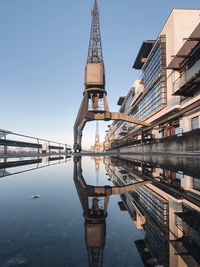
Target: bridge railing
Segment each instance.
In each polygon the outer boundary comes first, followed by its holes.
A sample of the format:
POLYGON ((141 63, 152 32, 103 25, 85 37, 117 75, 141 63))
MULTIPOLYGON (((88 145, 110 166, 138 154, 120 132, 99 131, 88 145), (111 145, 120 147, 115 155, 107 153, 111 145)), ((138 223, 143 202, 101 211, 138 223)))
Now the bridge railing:
POLYGON ((27 135, 20 134, 5 130, 1 129, 0 130, 0 154, 14 154, 35 153, 41 154, 60 153, 70 153, 72 148, 68 145, 63 143, 48 140, 31 136, 27 135))

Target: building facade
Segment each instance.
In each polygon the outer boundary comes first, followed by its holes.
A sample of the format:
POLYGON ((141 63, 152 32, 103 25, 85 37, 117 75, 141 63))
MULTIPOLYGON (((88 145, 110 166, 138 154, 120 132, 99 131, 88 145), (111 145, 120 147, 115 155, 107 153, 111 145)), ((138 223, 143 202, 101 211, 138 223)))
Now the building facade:
POLYGON ((152 126, 144 128, 144 127, 124 122, 114 122, 107 131, 105 142, 110 148, 137 144, 142 142, 165 137, 183 134, 200 128, 200 31, 200 9, 193 10, 191 9, 173 9, 165 24, 156 40, 143 41, 140 49, 133 65, 133 68, 141 71, 141 76, 133 84, 126 97, 120 97, 118 104, 121 105, 120 112, 127 114, 137 119, 150 123, 152 126))

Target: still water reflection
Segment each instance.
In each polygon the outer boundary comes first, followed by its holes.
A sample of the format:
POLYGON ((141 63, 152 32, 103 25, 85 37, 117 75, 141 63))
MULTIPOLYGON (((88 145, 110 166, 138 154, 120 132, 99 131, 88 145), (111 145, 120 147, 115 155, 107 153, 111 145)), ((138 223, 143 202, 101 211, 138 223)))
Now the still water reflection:
POLYGON ((62 156, 30 158, 0 159, 0 208, 1 212, 0 223, 0 266, 31 266, 35 267, 84 266, 200 266, 200 260, 199 254, 200 244, 200 169, 199 158, 185 157, 174 157, 138 156, 124 155, 120 157, 82 157, 67 158, 62 156))

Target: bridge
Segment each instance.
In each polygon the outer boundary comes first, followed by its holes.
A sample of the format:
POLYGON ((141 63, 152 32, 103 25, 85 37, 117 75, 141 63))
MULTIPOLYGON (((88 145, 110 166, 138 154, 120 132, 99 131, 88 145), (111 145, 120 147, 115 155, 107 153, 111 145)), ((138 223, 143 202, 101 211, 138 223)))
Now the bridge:
POLYGON ((106 121, 113 120, 120 120, 144 126, 150 126, 151 124, 134 118, 122 113, 116 112, 110 112, 106 96, 108 95, 105 89, 105 71, 103 58, 101 38, 100 28, 98 7, 97 0, 95 0, 94 5, 92 12, 92 20, 90 36, 88 53, 85 70, 85 88, 83 94, 83 99, 78 112, 76 120, 74 126, 74 151, 79 153, 82 149, 81 144, 82 137, 82 133, 86 123, 89 121, 98 120, 102 120, 106 121))

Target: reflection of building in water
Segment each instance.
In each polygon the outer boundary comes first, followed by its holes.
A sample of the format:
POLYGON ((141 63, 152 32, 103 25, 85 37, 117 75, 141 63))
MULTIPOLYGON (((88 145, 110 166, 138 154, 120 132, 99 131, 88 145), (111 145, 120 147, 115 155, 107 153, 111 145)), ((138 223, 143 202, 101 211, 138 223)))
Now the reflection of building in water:
POLYGON ((0 154, 3 154, 4 152, 4 147, 2 146, 0 146, 0 154))
POLYGON ((104 164, 104 163, 106 159, 105 157, 104 157, 95 156, 90 158, 93 160, 94 160, 95 166, 95 170, 99 170, 99 166, 100 164, 104 164))
POLYGON ((91 157, 92 161, 93 159, 95 164, 96 180, 96 185, 100 184, 99 183, 99 174, 100 164, 104 164, 105 160, 105 157, 101 157, 95 156, 96 157, 91 157))
POLYGON ((105 244, 106 234, 106 223, 107 211, 109 200, 111 195, 117 195, 124 194, 129 191, 148 183, 150 183, 149 181, 145 181, 137 183, 133 183, 125 186, 117 186, 119 185, 113 187, 109 186, 95 186, 87 185, 82 175, 81 158, 74 158, 74 181, 77 191, 83 210, 83 214, 85 221, 84 227, 85 229, 85 240, 87 248, 90 267, 102 266, 103 260, 103 252, 105 244))
POLYGON ((172 248, 176 253, 180 255, 186 266, 199 266, 200 264, 200 258, 199 254, 200 248, 200 214, 194 210, 193 210, 185 205, 184 205, 182 211, 178 212, 175 213, 175 223, 176 227, 181 234, 181 238, 174 240, 171 241, 172 248))
POLYGON ((94 146, 91 146, 90 151, 95 152, 103 152, 104 150, 104 142, 100 143, 99 134, 98 120, 97 122, 96 120, 96 131, 95 138, 95 142, 94 146))
POLYGON ((135 243, 145 265, 152 266, 159 264, 166 266, 199 266, 200 260, 198 253, 200 246, 200 199, 198 179, 178 174, 174 171, 170 172, 169 167, 164 170, 154 165, 153 167, 148 163, 136 160, 113 159, 106 164, 106 169, 114 184, 124 185, 142 180, 147 177, 152 180, 152 183, 136 189, 121 196, 122 199, 130 215, 138 229, 143 229, 145 236, 143 240, 137 240, 135 243))

